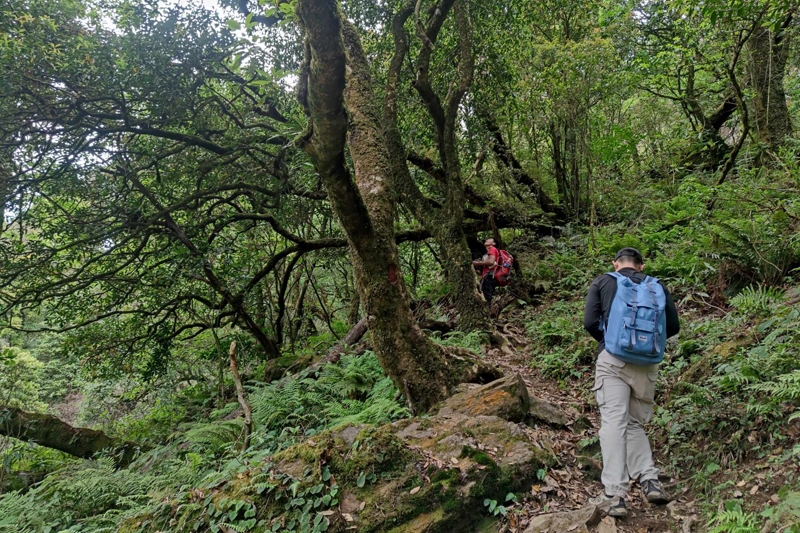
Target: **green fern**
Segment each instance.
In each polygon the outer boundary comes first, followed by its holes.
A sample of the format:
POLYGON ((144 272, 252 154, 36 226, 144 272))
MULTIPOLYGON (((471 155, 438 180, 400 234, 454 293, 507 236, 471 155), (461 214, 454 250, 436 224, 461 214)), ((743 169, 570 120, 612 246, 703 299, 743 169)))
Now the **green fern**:
POLYGON ((280 431, 288 426, 298 426, 300 435, 312 430, 317 431, 346 422, 382 424, 408 416, 408 410, 396 400, 398 393, 391 380, 386 377, 375 355, 370 352, 360 357, 344 355, 338 365, 328 365, 322 368, 318 379, 303 378, 286 380, 280 388, 272 384, 251 389, 250 399, 253 411, 253 419, 262 431, 280 431))
POLYGON ((737 295, 730 300, 731 305, 747 314, 759 315, 768 313, 774 305, 784 300, 785 296, 783 291, 775 287, 768 287, 760 285, 756 288, 750 286, 746 287, 737 295))
POLYGON ((219 452, 229 445, 237 440, 241 436, 243 428, 243 421, 240 417, 229 421, 223 421, 192 425, 179 439, 189 450, 200 450, 214 454, 219 452))
POLYGON ((116 470, 110 458, 70 465, 50 475, 39 485, 25 494, 13 493, 0 496, 0 533, 18 533, 39 532, 49 528, 56 531, 77 526, 89 531, 99 531, 105 529, 113 531, 121 513, 131 509, 137 509, 150 500, 149 492, 168 486, 186 477, 173 472, 156 475, 129 470, 116 470))
POLYGON ((776 401, 790 401, 795 402, 800 400, 800 370, 795 370, 794 372, 780 376, 774 381, 763 383, 753 384, 749 389, 756 392, 764 393, 772 397, 776 401))
POLYGON ((718 222, 711 228, 716 234, 717 248, 723 257, 743 275, 755 282, 762 282, 768 285, 777 285, 783 282, 783 279, 797 259, 797 237, 792 233, 772 224, 767 220, 762 220, 760 224, 752 224, 748 218, 738 221, 742 227, 736 227, 736 221, 718 222))
POLYGON ((755 515, 748 513, 744 513, 738 505, 731 509, 722 511, 714 516, 708 523, 709 528, 709 533, 759 533, 759 529, 755 515))
POLYGON ((442 338, 438 334, 431 337, 434 341, 443 346, 449 346, 460 347, 478 353, 482 352, 483 345, 486 341, 485 334, 478 331, 465 333, 460 331, 456 331, 445 334, 442 338))

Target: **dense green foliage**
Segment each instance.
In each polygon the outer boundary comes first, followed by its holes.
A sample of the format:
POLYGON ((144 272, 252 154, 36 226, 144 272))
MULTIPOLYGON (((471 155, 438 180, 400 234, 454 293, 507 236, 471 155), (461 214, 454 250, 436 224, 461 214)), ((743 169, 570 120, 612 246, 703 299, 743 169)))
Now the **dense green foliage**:
MULTIPOLYGON (((351 241, 304 146, 310 134, 303 22, 296 14, 297 0, 205 3, 205 7, 155 0, 6 0, 0 16, 0 423, 9 407, 50 415, 147 447, 131 466, 117 468, 111 456, 85 460, 0 435, 0 532, 211 531, 325 530, 340 487, 324 471, 274 478, 274 454, 346 424, 372 429, 410 415, 405 390, 381 365, 380 352, 367 337, 337 360, 306 375, 302 368, 327 354, 365 314, 351 241), (228 357, 233 340, 254 422, 249 448, 244 449, 243 422, 228 357), (222 485, 237 498, 222 501, 211 494, 222 485), (254 497, 276 516, 256 515, 254 497)), ((496 324, 521 320, 531 367, 564 388, 578 388, 588 403, 595 346, 580 322, 586 288, 622 246, 635 246, 645 254, 647 271, 669 286, 680 309, 683 332, 669 344, 653 424, 659 459, 699 501, 708 532, 800 530, 800 477, 786 465, 800 462, 800 196, 800 142, 790 126, 800 124, 797 4, 794 0, 563 0, 488 2, 457 0, 471 38, 450 14, 431 52, 430 90, 443 97, 457 90, 465 50, 472 55, 475 77, 456 111, 455 147, 463 181, 463 229, 474 257, 482 255, 482 238, 495 236, 515 255, 519 268, 510 287, 498 291, 495 304, 506 310, 496 324), (759 467, 777 499, 750 498, 735 489, 740 476, 753 476, 759 467)), ((383 98, 397 75, 398 128, 413 188, 428 205, 446 210, 454 200, 430 102, 419 90, 416 69, 426 47, 416 28, 437 17, 438 3, 423 0, 405 23, 408 53, 391 74, 396 38, 391 23, 407 2, 342 0, 340 9, 355 26, 368 60, 376 100, 383 98)), ((426 331, 437 347, 483 353, 487 339, 484 331, 451 331, 459 295, 447 270, 447 254, 413 206, 414 193, 396 184, 387 218, 394 227, 401 269, 416 318, 448 332, 426 331)), ((337 472, 361 488, 381 475, 379 460, 370 470, 337 472)), ((355 168, 354 154, 344 151, 345 167, 355 168)))

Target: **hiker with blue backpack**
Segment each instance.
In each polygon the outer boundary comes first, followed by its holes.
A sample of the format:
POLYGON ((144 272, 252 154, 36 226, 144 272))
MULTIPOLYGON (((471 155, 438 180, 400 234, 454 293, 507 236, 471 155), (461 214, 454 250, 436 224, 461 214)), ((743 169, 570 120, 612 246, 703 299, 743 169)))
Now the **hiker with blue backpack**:
POLYGON ((652 452, 644 426, 652 417, 659 363, 663 360, 666 339, 678 333, 680 328, 676 306, 670 294, 658 279, 643 274, 644 261, 640 252, 633 248, 623 248, 617 253, 613 263, 615 271, 596 278, 590 286, 584 313, 584 328, 599 342, 594 389, 601 416, 600 441, 603 461, 602 482, 605 492, 592 503, 608 505, 608 515, 615 517, 625 517, 628 513, 625 501, 630 479, 637 480, 648 503, 667 504, 671 499, 658 478, 659 472, 653 461, 652 452))

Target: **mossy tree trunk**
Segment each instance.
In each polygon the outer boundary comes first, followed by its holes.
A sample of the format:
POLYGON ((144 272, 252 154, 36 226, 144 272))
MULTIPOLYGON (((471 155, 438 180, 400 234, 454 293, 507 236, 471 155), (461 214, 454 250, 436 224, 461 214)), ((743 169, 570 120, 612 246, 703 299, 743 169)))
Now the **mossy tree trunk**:
POLYGON ((405 394, 411 409, 416 412, 424 412, 447 395, 458 378, 443 350, 426 337, 413 318, 400 266, 393 228, 395 208, 391 169, 379 109, 371 85, 369 70, 356 30, 340 13, 335 0, 299 0, 297 12, 306 37, 307 63, 301 76, 299 99, 305 105, 310 118, 309 131, 300 143, 311 158, 325 186, 334 212, 346 233, 352 254, 352 263, 363 309, 375 351, 386 373, 405 394), (345 161, 345 145, 349 145, 355 176, 350 173, 345 161))
POLYGON ((111 437, 100 431, 84 428, 76 428, 51 415, 25 412, 17 408, 0 406, 0 435, 7 436, 64 452, 71 455, 82 458, 90 458, 96 453, 103 450, 108 450, 114 452, 116 463, 120 466, 125 466, 133 460, 139 447, 131 443, 126 443, 111 437))
POLYGON ((781 147, 791 132, 791 128, 784 84, 789 49, 788 42, 788 27, 793 19, 791 13, 778 33, 767 27, 761 27, 756 30, 748 42, 748 67, 751 84, 754 90, 753 106, 758 137, 766 146, 768 150, 775 151, 781 147))
POLYGON ((445 0, 437 8, 426 27, 421 21, 412 1, 394 17, 392 30, 395 42, 395 52, 390 66, 384 108, 384 120, 389 159, 396 189, 417 220, 430 232, 442 252, 442 261, 453 289, 459 328, 465 331, 487 329, 489 324, 488 308, 478 292, 472 258, 463 227, 466 200, 460 160, 457 149, 457 122, 459 107, 472 83, 474 66, 468 3, 461 0, 445 0), (413 84, 424 103, 432 120, 442 169, 437 174, 445 190, 445 200, 440 206, 426 199, 408 171, 406 151, 398 125, 397 112, 398 90, 403 62, 409 52, 409 37, 403 26, 414 15, 417 32, 423 44, 416 62, 416 77, 413 84), (458 81, 452 85, 444 100, 434 92, 429 79, 432 52, 443 24, 451 11, 454 11, 459 44, 458 81))
POLYGON ((707 115, 701 106, 699 98, 695 90, 695 68, 693 64, 688 64, 687 71, 685 97, 680 101, 686 115, 699 130, 701 140, 708 147, 704 150, 696 151, 682 163, 688 167, 702 169, 717 169, 723 165, 730 152, 730 148, 722 137, 721 130, 733 115, 739 107, 737 98, 735 94, 728 94, 712 115, 707 115))

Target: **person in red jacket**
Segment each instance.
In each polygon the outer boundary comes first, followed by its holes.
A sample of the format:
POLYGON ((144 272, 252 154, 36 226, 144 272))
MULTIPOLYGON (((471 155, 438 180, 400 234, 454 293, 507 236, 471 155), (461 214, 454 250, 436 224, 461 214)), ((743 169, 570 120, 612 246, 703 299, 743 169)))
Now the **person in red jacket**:
POLYGON ((473 260, 473 265, 477 267, 482 267, 481 278, 481 290, 489 306, 491 305, 491 301, 495 290, 497 286, 497 282, 494 276, 495 270, 499 262, 500 254, 496 246, 496 241, 492 238, 487 238, 484 244, 488 253, 480 260, 473 260))

